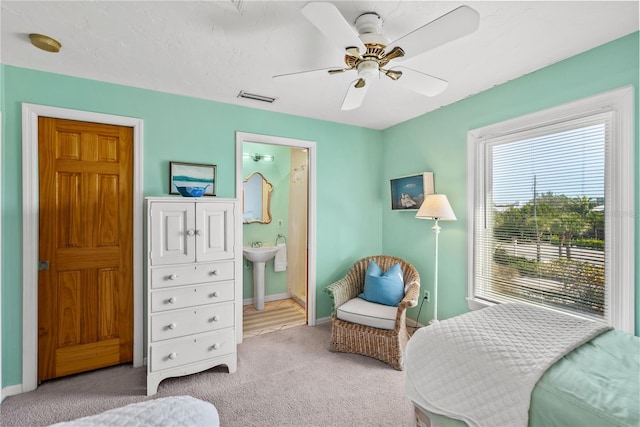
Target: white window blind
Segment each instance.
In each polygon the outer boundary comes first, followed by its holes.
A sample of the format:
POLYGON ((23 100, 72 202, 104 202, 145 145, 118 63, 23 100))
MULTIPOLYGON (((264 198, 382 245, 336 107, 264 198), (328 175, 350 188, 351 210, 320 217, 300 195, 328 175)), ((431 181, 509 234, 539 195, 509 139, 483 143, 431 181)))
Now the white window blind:
POLYGON ((634 178, 635 115, 633 104, 634 87, 627 86, 502 122, 488 125, 468 132, 468 286, 467 303, 472 310, 496 303, 518 301, 542 306, 605 322, 617 329, 638 334, 635 328, 635 233, 637 189, 634 178))
POLYGON ((484 170, 481 208, 475 211, 476 234, 475 281, 474 297, 493 302, 526 301, 603 320, 608 309, 605 288, 606 227, 605 222, 605 154, 611 139, 611 112, 591 115, 560 123, 486 139, 482 141, 485 166, 484 170))

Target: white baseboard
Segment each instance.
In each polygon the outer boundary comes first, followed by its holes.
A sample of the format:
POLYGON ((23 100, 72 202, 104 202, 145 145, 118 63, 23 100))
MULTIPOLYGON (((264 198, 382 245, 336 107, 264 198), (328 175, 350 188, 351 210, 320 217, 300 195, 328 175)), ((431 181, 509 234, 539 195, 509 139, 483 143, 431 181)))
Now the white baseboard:
MULTIPOLYGON (((265 295, 265 302, 269 302, 279 300, 289 299, 292 298, 291 294, 287 293, 281 293, 279 294, 265 295)), ((253 298, 249 298, 247 299, 243 299, 243 305, 249 305, 253 304, 253 298)))
POLYGON ((23 389, 22 384, 17 384, 19 385, 6 386, 8 387, 3 388, 0 394, 0 402, 4 401, 5 398, 23 393, 23 389))
POLYGON ((427 326, 417 322, 413 319, 407 317, 406 320, 406 325, 415 328, 421 328, 425 326, 427 326))
POLYGON ((331 316, 327 316, 327 317, 320 318, 316 320, 316 325, 321 324, 330 323, 331 321, 331 316))

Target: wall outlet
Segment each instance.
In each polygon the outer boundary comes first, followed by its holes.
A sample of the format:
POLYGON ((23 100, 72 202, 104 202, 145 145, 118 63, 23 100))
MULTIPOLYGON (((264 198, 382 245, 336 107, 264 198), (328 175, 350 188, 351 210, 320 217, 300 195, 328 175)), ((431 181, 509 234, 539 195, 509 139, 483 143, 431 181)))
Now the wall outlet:
POLYGON ((430 302, 430 292, 428 290, 424 290, 424 300, 426 300, 426 302, 430 302))

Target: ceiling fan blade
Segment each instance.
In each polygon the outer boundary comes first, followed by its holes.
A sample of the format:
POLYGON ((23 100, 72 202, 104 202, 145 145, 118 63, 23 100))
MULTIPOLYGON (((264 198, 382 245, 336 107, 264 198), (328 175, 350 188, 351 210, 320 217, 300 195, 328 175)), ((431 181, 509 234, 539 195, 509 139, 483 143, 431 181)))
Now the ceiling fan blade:
POLYGON ((363 53, 367 50, 355 30, 345 19, 333 3, 323 2, 310 2, 301 9, 302 14, 328 39, 333 42, 334 45, 342 50, 349 49, 354 47, 358 49, 359 53, 363 53))
POLYGON ((467 6, 461 6, 442 16, 430 22, 408 34, 390 43, 387 47, 387 51, 390 52, 397 46, 401 46, 405 53, 405 56, 396 58, 398 62, 415 56, 472 33, 476 31, 479 25, 479 16, 478 12, 467 6))
POLYGON ((328 73, 331 75, 345 72, 350 70, 352 70, 348 68, 344 68, 342 69, 332 69, 328 70, 328 73))
POLYGON ((350 110, 358 108, 361 104, 367 92, 371 82, 363 79, 358 79, 350 84, 342 104, 341 110, 350 110))
POLYGON ((448 82, 438 78, 404 66, 400 66, 388 71, 402 71, 401 77, 396 80, 396 83, 408 89, 429 97, 434 96, 444 91, 448 87, 448 82))
POLYGON ((327 73, 332 74, 335 72, 340 72, 344 70, 333 68, 325 68, 310 70, 296 72, 288 73, 281 74, 272 76, 273 79, 287 77, 291 77, 300 75, 317 74, 327 73))

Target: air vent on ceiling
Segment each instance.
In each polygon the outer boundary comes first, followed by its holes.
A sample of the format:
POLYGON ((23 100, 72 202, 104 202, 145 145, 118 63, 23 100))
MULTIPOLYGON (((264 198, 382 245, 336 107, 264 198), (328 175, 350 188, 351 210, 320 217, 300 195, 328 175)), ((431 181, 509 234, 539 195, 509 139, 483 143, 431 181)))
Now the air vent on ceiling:
POLYGON ((260 101, 269 103, 273 103, 277 98, 261 95, 246 92, 246 91, 241 90, 237 97, 260 101))

